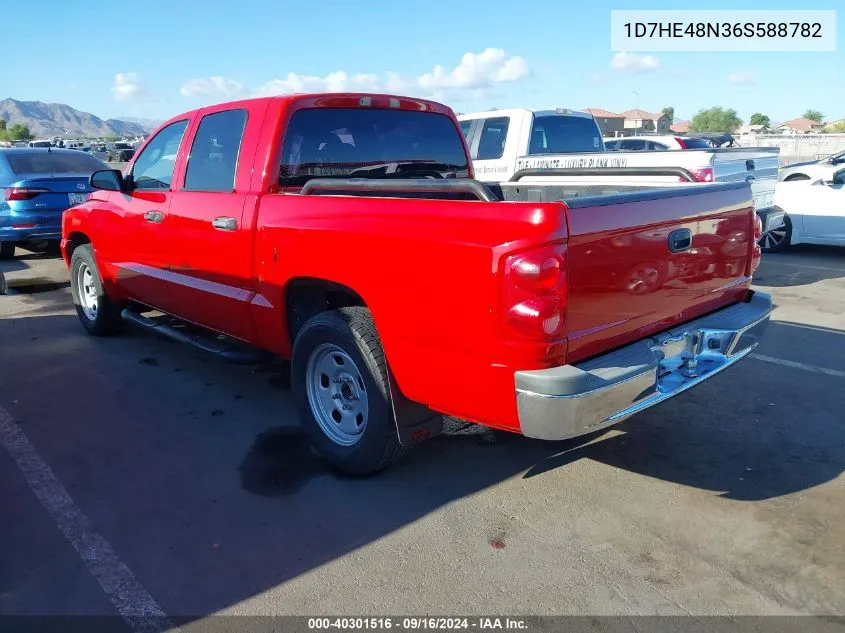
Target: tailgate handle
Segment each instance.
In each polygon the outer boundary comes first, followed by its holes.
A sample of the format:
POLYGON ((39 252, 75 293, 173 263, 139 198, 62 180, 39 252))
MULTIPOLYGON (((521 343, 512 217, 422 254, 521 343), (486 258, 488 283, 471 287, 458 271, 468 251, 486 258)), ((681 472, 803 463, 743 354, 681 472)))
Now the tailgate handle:
POLYGON ((755 165, 754 160, 750 159, 746 161, 746 170, 751 171, 755 170, 755 165))
POLYGON ((691 247, 692 240, 691 229, 680 229, 670 232, 668 239, 668 245, 670 252, 675 253, 686 251, 691 247))

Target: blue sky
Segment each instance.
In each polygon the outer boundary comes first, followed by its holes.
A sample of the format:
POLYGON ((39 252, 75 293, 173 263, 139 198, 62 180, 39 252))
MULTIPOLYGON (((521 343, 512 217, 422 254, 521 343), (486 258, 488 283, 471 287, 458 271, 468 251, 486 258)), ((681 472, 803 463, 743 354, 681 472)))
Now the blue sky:
MULTIPOLYGON (((735 108, 746 122, 752 112, 761 111, 777 121, 799 116, 808 108, 820 109, 828 119, 845 118, 845 89, 842 46, 834 53, 637 53, 615 69, 609 34, 611 9, 676 9, 678 2, 552 2, 412 3, 389 0, 297 2, 281 0, 253 0, 241 4, 164 0, 121 2, 40 0, 20 10, 35 29, 6 29, 2 37, 7 60, 0 68, 0 97, 65 103, 105 118, 124 116, 162 119, 200 105, 261 93, 347 88, 436 97, 463 113, 493 107, 599 107, 618 112, 638 106, 654 111, 673 105, 677 118, 687 119, 700 109, 716 105, 735 108)), ((735 3, 712 0, 707 9, 836 9, 841 1, 781 1, 735 3)), ((843 34, 844 9, 837 14, 837 30, 843 34)))

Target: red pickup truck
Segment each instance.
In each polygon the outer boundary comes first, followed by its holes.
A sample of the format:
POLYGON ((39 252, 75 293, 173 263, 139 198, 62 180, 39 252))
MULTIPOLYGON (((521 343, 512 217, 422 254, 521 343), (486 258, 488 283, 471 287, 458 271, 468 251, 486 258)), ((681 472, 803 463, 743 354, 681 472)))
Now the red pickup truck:
POLYGON ((161 124, 122 172, 106 170, 91 175, 91 199, 64 212, 62 245, 79 319, 89 335, 112 334, 128 321, 245 363, 255 359, 243 349, 290 358, 292 389, 301 423, 311 442, 331 465, 352 473, 372 473, 389 465, 408 447, 440 432, 446 415, 534 437, 553 441, 585 434, 633 415, 709 378, 748 354, 757 344, 771 312, 771 297, 749 289, 759 260, 759 227, 747 182, 614 190, 566 186, 536 195, 530 184, 491 189, 475 180, 462 132, 451 109, 422 99, 372 94, 321 94, 242 100, 187 112, 161 124))

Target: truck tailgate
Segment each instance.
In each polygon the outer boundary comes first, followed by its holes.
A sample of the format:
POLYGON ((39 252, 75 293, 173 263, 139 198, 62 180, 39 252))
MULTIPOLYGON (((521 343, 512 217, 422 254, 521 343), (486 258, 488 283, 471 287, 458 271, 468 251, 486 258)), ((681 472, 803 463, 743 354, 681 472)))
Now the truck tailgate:
POLYGON ((753 235, 752 197, 749 185, 743 182, 663 189, 627 194, 576 198, 567 201, 569 230, 568 255, 569 290, 567 316, 569 344, 566 362, 573 363, 655 333, 742 299, 750 283, 750 264, 753 235))

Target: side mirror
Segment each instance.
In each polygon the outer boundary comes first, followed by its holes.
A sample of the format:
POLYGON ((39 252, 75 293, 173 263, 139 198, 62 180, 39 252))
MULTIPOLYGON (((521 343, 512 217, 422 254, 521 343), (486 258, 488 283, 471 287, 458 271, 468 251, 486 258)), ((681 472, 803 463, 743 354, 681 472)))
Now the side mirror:
POLYGON ((97 189, 111 191, 123 191, 125 187, 125 182, 121 171, 112 169, 100 170, 92 173, 89 179, 89 183, 92 188, 97 189))

